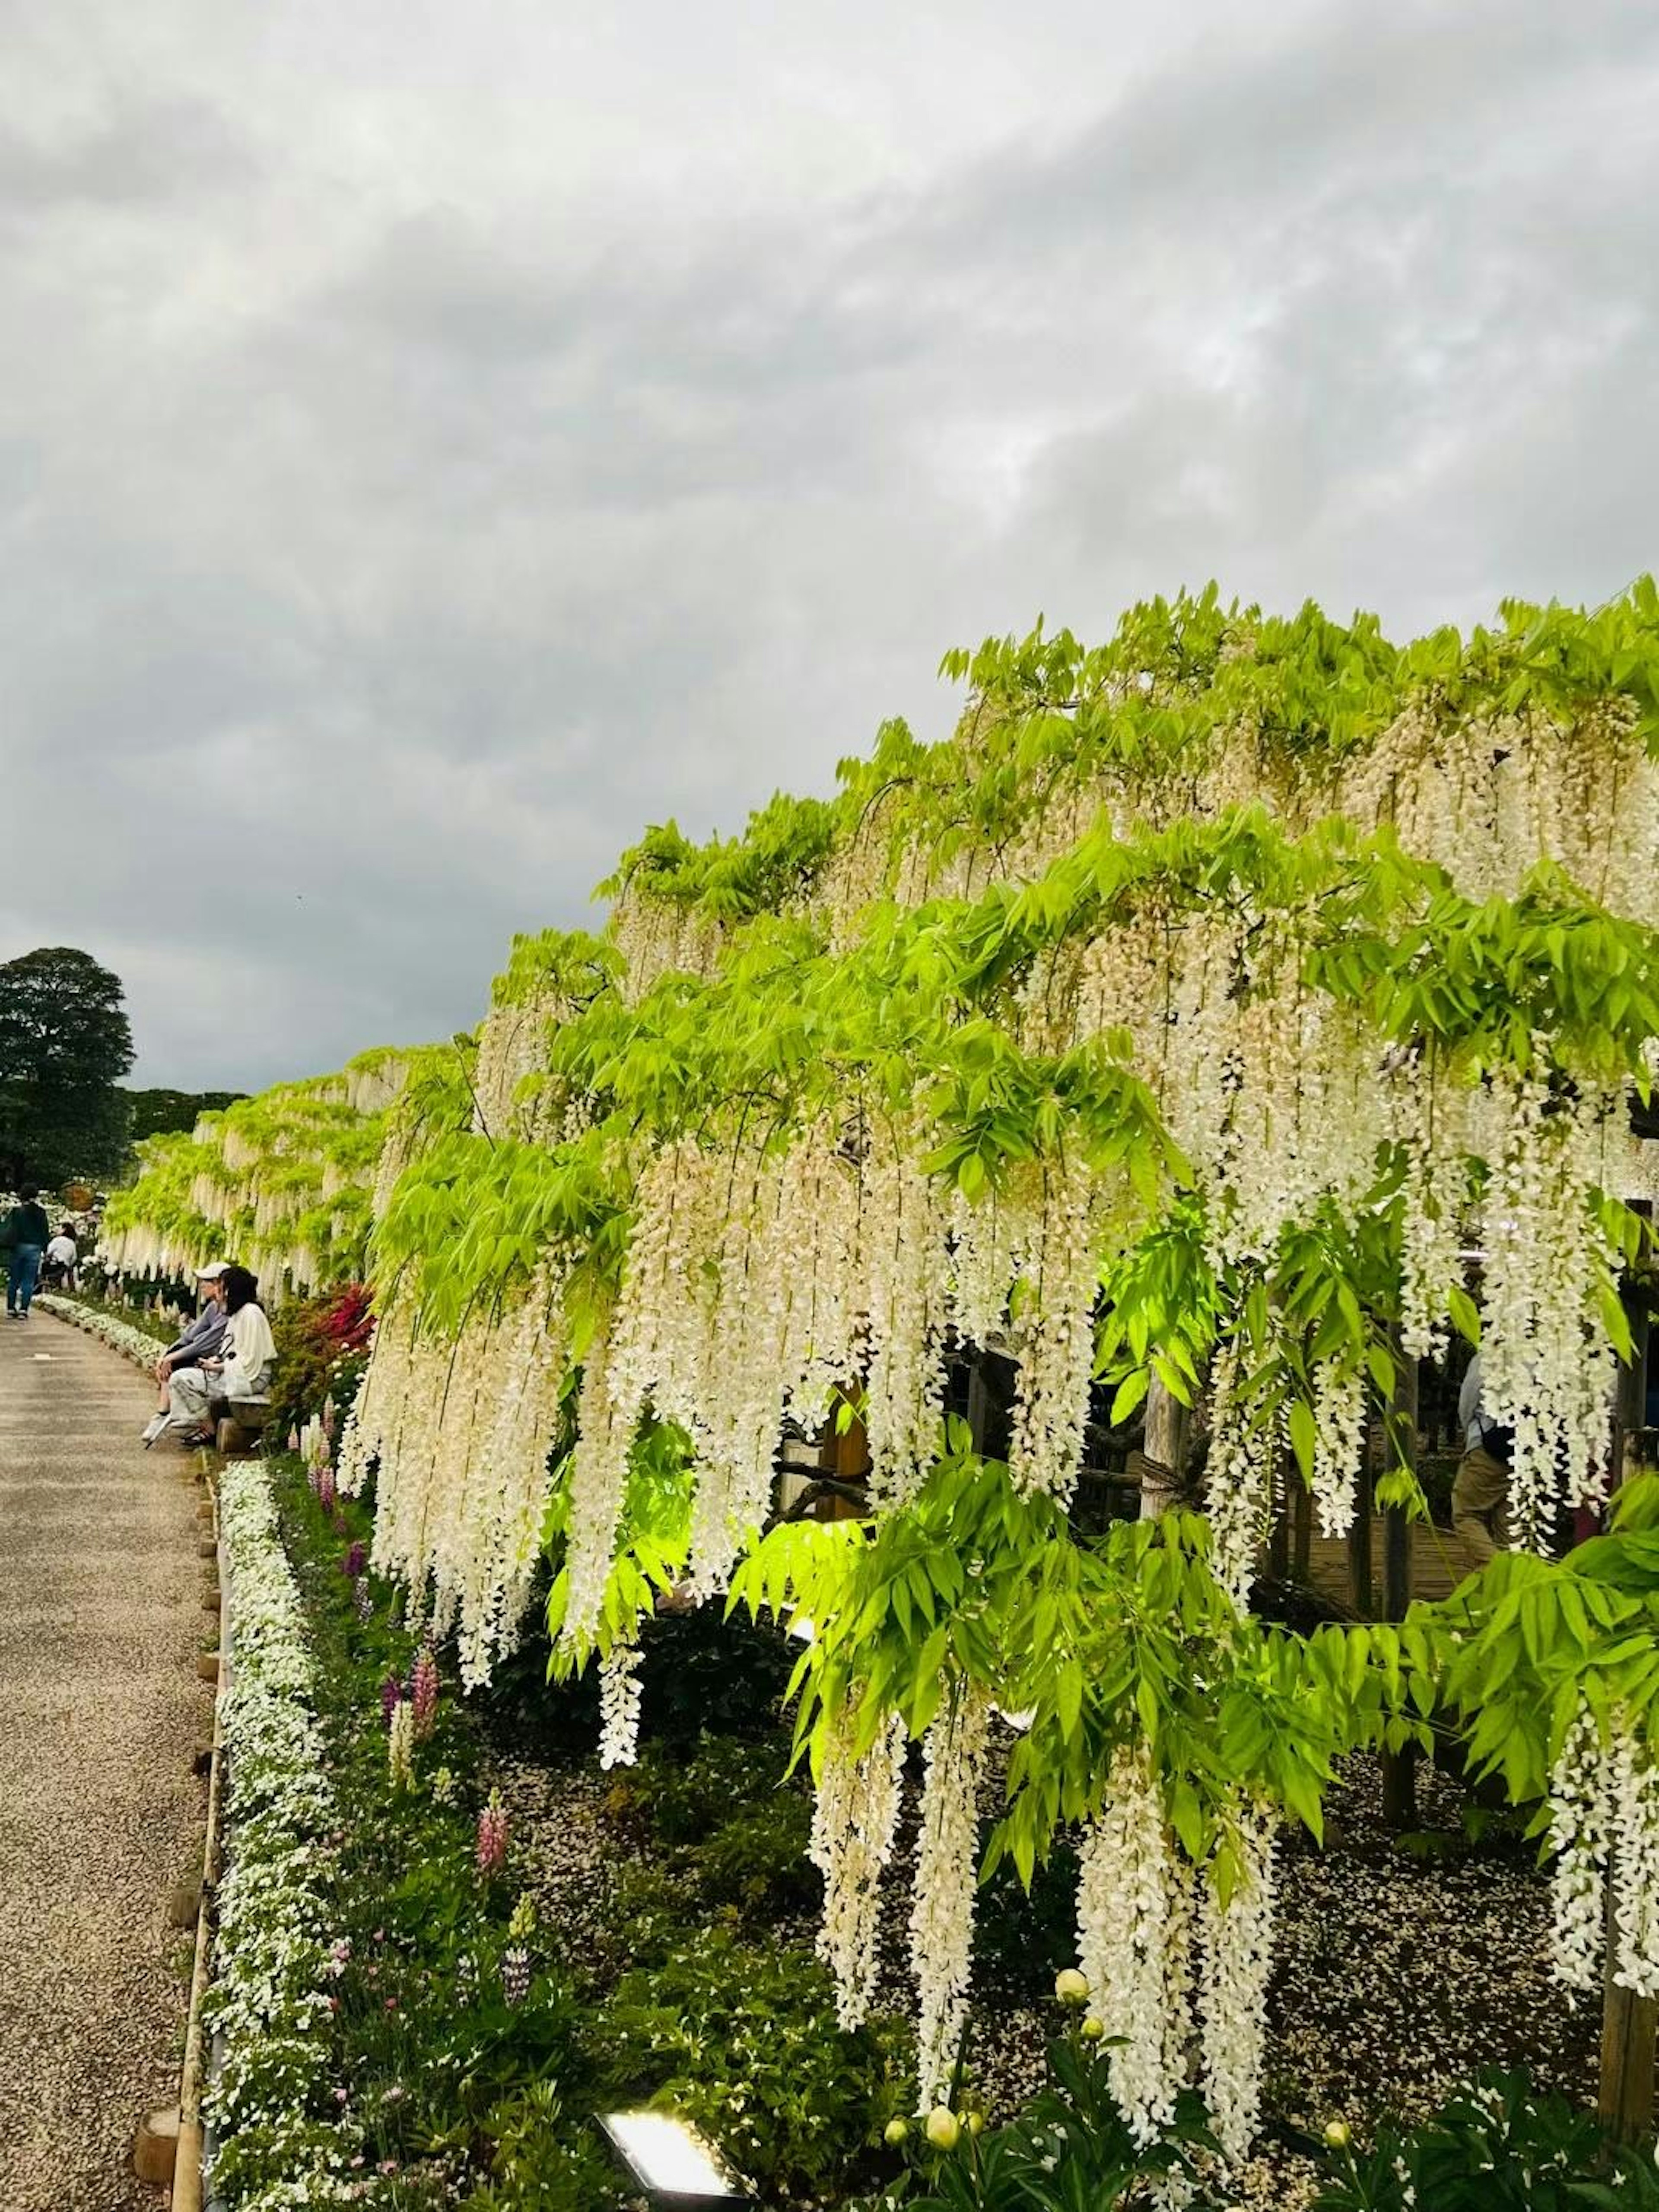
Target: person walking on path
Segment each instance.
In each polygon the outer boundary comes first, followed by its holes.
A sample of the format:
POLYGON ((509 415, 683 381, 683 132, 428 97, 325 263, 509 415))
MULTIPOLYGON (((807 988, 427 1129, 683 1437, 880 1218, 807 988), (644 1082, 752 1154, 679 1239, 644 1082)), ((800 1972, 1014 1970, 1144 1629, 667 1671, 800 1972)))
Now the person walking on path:
POLYGON ((1502 1550, 1510 1548, 1508 1515, 1512 1432, 1486 1415, 1482 1399, 1481 1363, 1478 1352, 1471 1361, 1458 1395, 1458 1416, 1465 1446, 1454 1483, 1452 1495, 1452 1524, 1474 1568, 1484 1567, 1502 1550))
POLYGON ((146 1448, 153 1444, 168 1424, 170 1414, 169 1378, 175 1373, 189 1368, 199 1368, 204 1361, 220 1353, 228 1320, 223 1300, 223 1284, 230 1271, 226 1262, 216 1261, 197 1272, 196 1280, 203 1288, 203 1303, 199 1312, 156 1360, 154 1370, 160 1392, 157 1411, 141 1434, 146 1448))
POLYGON ((7 1262, 7 1317, 27 1321, 42 1254, 50 1237, 50 1224, 45 1210, 39 1205, 34 1186, 25 1187, 0 1231, 0 1242, 5 1246, 7 1262))

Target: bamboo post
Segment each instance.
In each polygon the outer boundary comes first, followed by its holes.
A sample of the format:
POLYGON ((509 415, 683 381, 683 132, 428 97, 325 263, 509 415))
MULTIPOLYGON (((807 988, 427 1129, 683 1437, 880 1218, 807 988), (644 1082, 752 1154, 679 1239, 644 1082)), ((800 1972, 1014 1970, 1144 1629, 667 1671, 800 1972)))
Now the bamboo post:
MULTIPOLYGON (((1419 1369, 1417 1361, 1404 1355, 1396 1337, 1395 1344, 1395 1385, 1384 1418, 1385 1468, 1415 1469, 1419 1407, 1419 1369)), ((1412 1530, 1404 1507, 1390 1504, 1382 1508, 1382 1618, 1393 1623, 1403 1620, 1411 1602, 1412 1530)), ((1382 1771, 1384 1818, 1391 1826, 1402 1830, 1416 1826, 1417 1746, 1409 1744, 1397 1753, 1383 1752, 1382 1771)))

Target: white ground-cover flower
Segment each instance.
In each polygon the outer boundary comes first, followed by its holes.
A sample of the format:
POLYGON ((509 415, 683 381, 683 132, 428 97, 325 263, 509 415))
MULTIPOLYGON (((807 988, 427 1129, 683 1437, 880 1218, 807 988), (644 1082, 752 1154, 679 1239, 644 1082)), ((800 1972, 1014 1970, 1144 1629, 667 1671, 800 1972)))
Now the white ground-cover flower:
POLYGON ((298 1592, 283 1551, 265 1469, 256 1461, 229 1462, 220 1480, 221 1528, 233 1626, 231 1680, 220 1709, 228 1759, 228 1865, 217 1889, 216 1972, 208 2017, 222 2042, 222 2060, 209 2095, 208 2113, 222 2146, 245 2129, 258 2130, 264 2186, 239 2196, 240 2212, 273 2212, 279 2205, 333 2202, 330 2178, 319 2162, 313 2109, 330 2048, 319 2028, 325 2015, 328 1937, 324 1904, 316 1879, 319 1844, 333 1824, 333 1801, 325 1771, 325 1747, 314 1711, 316 1686, 298 1592))
POLYGON ((57 1318, 70 1322, 99 1339, 144 1370, 152 1370, 164 1346, 156 1337, 108 1314, 53 1293, 37 1292, 33 1304, 57 1318))

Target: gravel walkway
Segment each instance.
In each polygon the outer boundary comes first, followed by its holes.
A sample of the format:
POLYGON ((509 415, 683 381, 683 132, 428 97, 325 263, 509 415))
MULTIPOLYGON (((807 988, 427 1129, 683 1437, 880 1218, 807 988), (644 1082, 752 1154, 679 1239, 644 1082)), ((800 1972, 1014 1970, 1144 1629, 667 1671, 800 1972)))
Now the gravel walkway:
POLYGON ((199 1606, 193 1490, 179 1478, 177 1449, 145 1454, 137 1437, 151 1397, 141 1376, 111 1349, 37 1311, 26 1326, 0 1317, 0 2203, 9 2212, 152 2212, 161 2199, 132 2178, 130 2146, 143 2112, 175 2103, 187 1984, 173 1968, 183 1939, 166 1923, 167 1892, 198 1865, 205 1797, 190 1767, 192 1745, 207 1727, 209 1692, 195 1676, 205 1619, 199 1606))

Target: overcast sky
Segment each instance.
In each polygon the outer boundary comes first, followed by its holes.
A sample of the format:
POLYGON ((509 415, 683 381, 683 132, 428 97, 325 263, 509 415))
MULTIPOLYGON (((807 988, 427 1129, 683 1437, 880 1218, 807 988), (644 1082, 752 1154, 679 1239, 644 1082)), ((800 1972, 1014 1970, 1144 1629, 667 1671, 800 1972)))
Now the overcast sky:
POLYGON ((514 930, 587 920, 590 888, 647 820, 729 830, 777 786, 817 791, 890 714, 934 737, 955 717, 933 673, 945 648, 1047 617, 1096 637, 1134 597, 1207 579, 1273 606, 1376 607, 1395 633, 1487 615, 1504 593, 1598 601, 1655 562, 1659 11, 1645 0, 1125 5, 1119 0, 743 6, 720 0, 0 0, 0 958, 41 943, 84 945, 125 978, 144 1082, 251 1087, 475 1021, 514 930))

